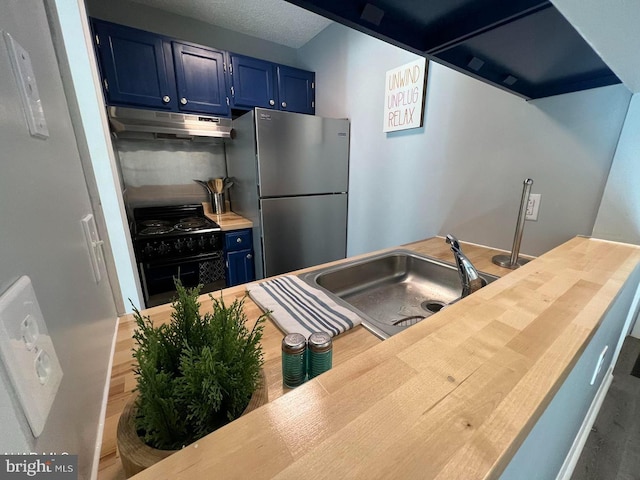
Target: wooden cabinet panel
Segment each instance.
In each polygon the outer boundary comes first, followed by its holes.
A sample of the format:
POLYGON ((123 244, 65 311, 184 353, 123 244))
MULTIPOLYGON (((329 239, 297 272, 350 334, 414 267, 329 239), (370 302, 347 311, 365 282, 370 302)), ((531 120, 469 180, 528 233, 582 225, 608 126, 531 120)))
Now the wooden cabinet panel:
POLYGON ((223 52, 180 42, 172 42, 178 94, 178 105, 181 111, 187 112, 192 111, 225 116, 229 114, 229 106, 227 102, 223 52))
POLYGON ((251 229, 244 229, 242 230, 232 231, 225 233, 225 249, 227 269, 227 286, 233 286, 249 282, 255 280, 255 270, 253 254, 252 237, 252 233, 251 229))
POLYGON ((177 109, 173 64, 171 56, 171 44, 158 35, 127 27, 96 21, 94 23, 98 53, 101 62, 103 78, 103 85, 108 103, 116 105, 138 106, 171 110, 177 109))
POLYGON ((282 110, 310 114, 314 114, 315 110, 315 74, 312 72, 280 65, 277 67, 279 107, 282 110))
POLYGON ((187 42, 179 41, 156 34, 99 20, 92 19, 106 100, 109 105, 127 106, 167 110, 177 112, 229 116, 231 108, 247 110, 257 107, 311 114, 315 112, 315 73, 247 56, 230 53, 187 42))
POLYGON ((227 286, 229 287, 249 282, 255 280, 255 275, 253 255, 253 250, 246 249, 228 253, 227 256, 228 271, 227 286))
POLYGON ((233 90, 233 107, 250 108, 257 107, 277 109, 276 84, 275 64, 254 58, 231 54, 231 64, 232 66, 231 75, 233 90))

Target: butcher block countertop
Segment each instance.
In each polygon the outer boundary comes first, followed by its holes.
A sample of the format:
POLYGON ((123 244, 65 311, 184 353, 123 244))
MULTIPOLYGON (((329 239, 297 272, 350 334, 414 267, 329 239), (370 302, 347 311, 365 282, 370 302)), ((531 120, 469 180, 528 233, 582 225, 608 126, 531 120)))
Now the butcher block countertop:
MULTIPOLYGON (((383 342, 359 327, 334 339, 334 369, 283 395, 280 372, 280 341, 283 335, 268 321, 263 343, 267 369, 270 402, 135 476, 140 479, 211 478, 403 478, 474 479, 498 477, 562 384, 593 335, 609 305, 640 260, 640 247, 577 237, 512 272, 490 263, 495 250, 463 243, 463 249, 478 270, 504 277, 422 322, 383 342)), ((116 418, 135 384, 130 367, 132 320, 123 316, 118 336, 105 430, 104 454, 110 418, 116 418)), ((453 256, 442 238, 433 238, 402 247, 451 262, 453 256)), ((165 305, 146 311, 157 321, 167 321, 170 309, 165 305)), ((251 319, 258 317, 259 309, 248 299, 245 310, 251 319)), ((101 461, 101 478, 113 478, 113 468, 101 461)), ((223 291, 226 298, 243 296, 242 286, 223 291)))
POLYGON ((252 228, 253 224, 251 221, 229 210, 229 209, 227 204, 227 212, 223 214, 217 214, 213 213, 210 202, 203 202, 205 216, 215 222, 221 227, 221 231, 228 231, 248 228, 252 228))

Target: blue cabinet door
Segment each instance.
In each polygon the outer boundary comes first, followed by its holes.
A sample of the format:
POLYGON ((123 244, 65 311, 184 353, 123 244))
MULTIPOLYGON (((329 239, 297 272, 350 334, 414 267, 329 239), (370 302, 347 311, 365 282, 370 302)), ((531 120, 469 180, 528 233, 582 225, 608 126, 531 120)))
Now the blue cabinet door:
POLYGON ((227 100, 224 66, 224 54, 219 51, 179 42, 173 42, 173 49, 178 95, 178 103, 180 110, 184 111, 205 113, 225 116, 229 114, 229 107, 227 100))
POLYGON ((243 229, 241 230, 227 232, 225 235, 225 245, 224 247, 226 255, 227 273, 227 286, 229 287, 249 282, 255 280, 255 270, 252 245, 252 229, 243 229))
POLYGON ((231 54, 231 65, 232 101, 233 106, 237 108, 244 108, 248 109, 258 107, 276 109, 278 100, 276 96, 277 92, 275 87, 276 83, 276 77, 275 64, 266 61, 234 54, 231 54))
POLYGON ((255 273, 253 255, 253 250, 248 249, 229 252, 227 255, 228 271, 227 286, 233 286, 249 282, 255 280, 255 273))
POLYGON ((106 22, 94 21, 97 38, 97 47, 101 62, 108 104, 147 107, 157 109, 176 110, 177 106, 173 66, 171 55, 171 44, 162 37, 155 34, 106 22))
POLYGON ((279 105, 279 109, 287 111, 310 114, 315 114, 315 74, 312 72, 280 65, 277 68, 279 105))

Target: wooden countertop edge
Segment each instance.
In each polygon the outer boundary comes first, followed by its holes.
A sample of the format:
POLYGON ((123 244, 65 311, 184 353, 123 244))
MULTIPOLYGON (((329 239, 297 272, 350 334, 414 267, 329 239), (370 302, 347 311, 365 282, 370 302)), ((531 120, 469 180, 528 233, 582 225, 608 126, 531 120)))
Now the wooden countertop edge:
MULTIPOLYGON (((490 266, 494 250, 466 245, 464 250, 480 271, 510 275, 408 330, 370 348, 314 380, 208 436, 135 477, 140 478, 169 478, 192 476, 234 465, 229 477, 241 478, 250 472, 261 478, 297 476, 309 472, 320 477, 349 468, 356 478, 369 468, 383 477, 389 461, 398 475, 420 472, 422 478, 497 478, 566 378, 596 330, 605 312, 640 259, 640 247, 577 237, 515 271, 490 266), (340 448, 357 448, 359 455, 378 433, 366 424, 377 419, 371 412, 377 410, 393 416, 393 398, 404 391, 411 401, 397 421, 407 421, 414 414, 419 425, 444 434, 453 428, 457 433, 435 444, 411 423, 398 440, 397 426, 378 419, 387 435, 377 441, 390 442, 405 453, 420 445, 422 456, 431 455, 429 464, 409 453, 410 461, 396 453, 383 461, 366 449, 368 464, 356 466, 346 461, 331 463, 329 470, 314 469, 327 463, 332 453, 339 456, 340 448), (233 442, 242 442, 241 450, 259 447, 264 451, 242 465, 245 456, 233 442), (484 412, 485 396, 500 390, 501 400, 484 412), (373 404, 359 393, 364 386, 381 399, 373 404), (350 411, 351 416, 340 421, 339 405, 350 411), (385 396, 370 387, 372 382, 381 390, 391 389, 385 396), (496 423, 505 422, 507 433, 496 430, 496 423), (293 441, 294 425, 302 431, 301 437, 293 441), (466 417, 469 431, 455 421, 466 417), (424 399, 440 390, 440 399, 424 399), (482 451, 487 445, 493 449, 491 456, 482 451), (426 408, 419 416, 413 409, 426 408), (516 413, 508 417, 510 405, 516 413), (215 459, 205 453, 215 451, 215 459), (482 437, 491 432, 497 437, 482 437), (467 476, 459 477, 465 468, 467 476)), ((432 239, 401 246, 448 261, 443 252, 442 239, 432 239)), ((239 294, 243 287, 233 287, 226 294, 239 294)), ((148 310, 154 316, 167 306, 148 310)))

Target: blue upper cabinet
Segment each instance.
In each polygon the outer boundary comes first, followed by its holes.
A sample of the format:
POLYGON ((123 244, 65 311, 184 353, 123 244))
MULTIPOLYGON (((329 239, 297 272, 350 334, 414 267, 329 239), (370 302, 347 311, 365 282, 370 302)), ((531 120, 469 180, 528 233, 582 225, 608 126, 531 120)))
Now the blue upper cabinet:
POLYGON ((180 110, 197 112, 225 116, 229 114, 229 106, 227 102, 224 61, 224 53, 219 51, 181 42, 172 42, 178 94, 178 103, 180 110))
POLYGON ((276 64, 258 59, 234 54, 230 54, 231 64, 231 70, 230 74, 232 91, 232 103, 235 108, 247 108, 260 107, 265 108, 278 109, 277 102, 278 104, 276 85, 276 64))
POLYGON ((315 73, 236 54, 230 54, 231 72, 230 71, 232 104, 233 108, 246 109, 258 107, 310 114, 315 114, 315 73))
POLYGON ((176 112, 229 116, 232 109, 247 110, 257 107, 276 109, 311 114, 315 111, 314 73, 246 56, 231 53, 96 19, 92 20, 106 101, 110 105, 163 109, 176 112))
POLYGON ((157 109, 177 110, 177 105, 172 56, 171 55, 171 44, 155 34, 114 24, 94 21, 98 54, 100 58, 105 92, 108 104, 147 107, 157 109))
POLYGON ((302 113, 314 114, 315 110, 315 73, 281 65, 277 67, 278 87, 279 108, 283 110, 302 113))

